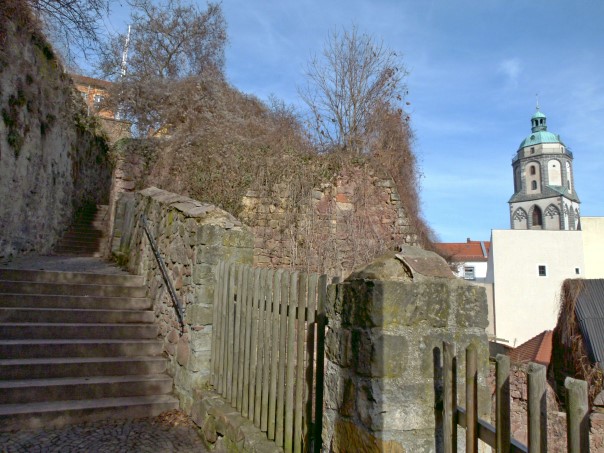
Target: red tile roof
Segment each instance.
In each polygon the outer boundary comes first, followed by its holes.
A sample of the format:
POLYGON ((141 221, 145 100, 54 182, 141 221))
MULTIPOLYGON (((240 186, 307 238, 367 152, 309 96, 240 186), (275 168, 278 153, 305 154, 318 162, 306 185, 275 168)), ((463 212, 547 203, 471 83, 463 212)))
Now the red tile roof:
POLYGON ((514 349, 510 353, 510 361, 517 363, 521 363, 534 362, 548 366, 551 360, 552 344, 552 331, 547 329, 514 349))
POLYGON ((442 255, 449 257, 449 261, 458 262, 479 261, 487 261, 490 248, 490 241, 473 241, 468 238, 466 243, 436 243, 435 245, 442 255), (484 252, 483 250, 483 246, 484 244, 484 252))
POLYGON ((69 74, 75 83, 83 85, 87 85, 104 89, 108 89, 112 84, 111 82, 104 80, 94 78, 80 75, 76 74, 69 74))

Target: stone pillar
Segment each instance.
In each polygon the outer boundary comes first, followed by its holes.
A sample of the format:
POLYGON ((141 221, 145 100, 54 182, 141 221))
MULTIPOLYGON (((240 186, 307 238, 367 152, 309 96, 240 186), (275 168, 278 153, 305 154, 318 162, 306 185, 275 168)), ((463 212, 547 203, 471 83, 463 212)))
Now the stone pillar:
MULTIPOLYGON (((385 255, 340 283, 329 287, 327 308, 328 326, 326 337, 325 400, 323 439, 324 451, 405 452, 421 453, 439 451, 442 445, 442 423, 440 419, 442 396, 441 352, 443 340, 457 344, 459 361, 458 376, 463 379, 465 367, 465 348, 472 342, 479 348, 479 415, 486 419, 491 410, 486 380, 488 367, 487 314, 486 295, 484 289, 454 278, 445 261, 436 254, 413 247, 403 247, 402 253, 385 255)), ((458 392, 463 393, 463 385, 458 385, 458 392)))

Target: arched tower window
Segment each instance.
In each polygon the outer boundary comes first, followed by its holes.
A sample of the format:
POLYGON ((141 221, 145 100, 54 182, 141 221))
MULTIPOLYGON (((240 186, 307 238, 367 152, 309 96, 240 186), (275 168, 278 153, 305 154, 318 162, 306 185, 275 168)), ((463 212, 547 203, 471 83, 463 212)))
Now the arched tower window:
POLYGON ((560 162, 556 159, 553 159, 548 162, 548 184, 552 186, 562 186, 562 170, 560 162))
POLYGON ((526 165, 525 170, 525 185, 527 193, 536 193, 539 191, 541 178, 541 170, 539 162, 531 162, 526 165))
POLYGON ((541 229, 543 225, 543 220, 542 213, 541 209, 537 206, 534 206, 531 217, 532 222, 531 227, 537 229, 541 229))

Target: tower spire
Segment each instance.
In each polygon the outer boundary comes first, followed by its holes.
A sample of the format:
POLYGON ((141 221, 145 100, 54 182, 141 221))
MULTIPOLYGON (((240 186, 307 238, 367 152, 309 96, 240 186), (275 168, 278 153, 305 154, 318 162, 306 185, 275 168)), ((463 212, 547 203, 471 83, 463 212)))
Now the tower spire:
POLYGON ((536 93, 536 110, 538 111, 540 110, 539 101, 539 95, 540 94, 536 93))

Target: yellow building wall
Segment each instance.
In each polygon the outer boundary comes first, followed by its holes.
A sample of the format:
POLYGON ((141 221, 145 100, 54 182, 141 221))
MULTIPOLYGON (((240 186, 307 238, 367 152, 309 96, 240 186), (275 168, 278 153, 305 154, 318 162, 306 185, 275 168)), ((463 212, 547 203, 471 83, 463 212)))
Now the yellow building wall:
POLYGON ((585 268, 584 277, 591 279, 604 278, 604 217, 581 217, 581 226, 583 234, 584 264, 585 268))

